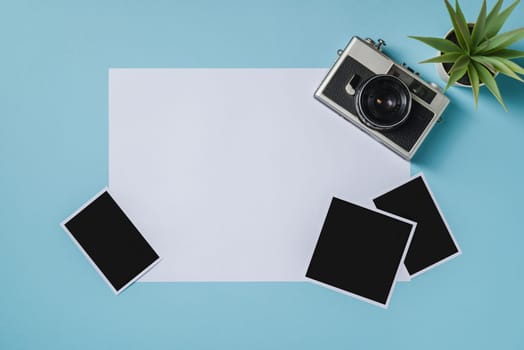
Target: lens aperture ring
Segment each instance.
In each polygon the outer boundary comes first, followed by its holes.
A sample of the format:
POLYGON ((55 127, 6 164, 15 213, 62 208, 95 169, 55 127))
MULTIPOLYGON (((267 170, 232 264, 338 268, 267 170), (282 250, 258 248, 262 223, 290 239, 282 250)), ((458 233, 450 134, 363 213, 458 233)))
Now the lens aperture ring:
POLYGON ((395 128, 404 123, 407 119, 411 110, 412 101, 410 92, 405 83, 398 78, 391 75, 381 74, 373 76, 364 82, 358 89, 356 99, 356 107, 359 118, 366 125, 371 128, 379 130, 387 130, 395 128))

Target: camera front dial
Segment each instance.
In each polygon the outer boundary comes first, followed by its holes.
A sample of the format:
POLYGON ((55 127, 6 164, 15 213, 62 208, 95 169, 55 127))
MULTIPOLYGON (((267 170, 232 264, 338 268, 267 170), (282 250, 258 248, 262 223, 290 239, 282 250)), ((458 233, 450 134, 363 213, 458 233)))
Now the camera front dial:
POLYGON ((359 118, 365 124, 371 128, 379 130, 387 130, 392 129, 404 123, 408 117, 411 109, 411 95, 409 90, 405 83, 398 78, 391 75, 381 74, 373 76, 367 80, 359 87, 356 98, 356 107, 359 118))

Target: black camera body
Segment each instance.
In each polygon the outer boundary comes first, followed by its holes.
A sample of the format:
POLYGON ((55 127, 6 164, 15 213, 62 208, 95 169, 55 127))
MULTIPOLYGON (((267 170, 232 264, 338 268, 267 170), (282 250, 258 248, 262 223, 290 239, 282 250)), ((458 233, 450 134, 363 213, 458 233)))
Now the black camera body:
POLYGON ((379 39, 377 43, 370 39, 363 40, 358 37, 353 37, 344 50, 339 50, 339 57, 315 93, 315 98, 407 160, 411 159, 449 103, 449 99, 442 93, 436 84, 424 82, 418 74, 404 64, 400 65, 380 51, 385 42, 379 39))

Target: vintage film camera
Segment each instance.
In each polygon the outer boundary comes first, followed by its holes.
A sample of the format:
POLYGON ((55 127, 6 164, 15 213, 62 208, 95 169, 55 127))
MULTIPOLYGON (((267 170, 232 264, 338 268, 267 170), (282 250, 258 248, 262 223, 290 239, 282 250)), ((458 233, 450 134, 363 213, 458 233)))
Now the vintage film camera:
POLYGON ((411 159, 450 101, 440 90, 436 84, 423 81, 418 74, 404 64, 400 65, 393 61, 381 51, 384 41, 379 39, 377 43, 370 39, 363 40, 355 35, 344 50, 339 50, 339 57, 315 93, 316 98, 334 111, 407 160, 411 159))

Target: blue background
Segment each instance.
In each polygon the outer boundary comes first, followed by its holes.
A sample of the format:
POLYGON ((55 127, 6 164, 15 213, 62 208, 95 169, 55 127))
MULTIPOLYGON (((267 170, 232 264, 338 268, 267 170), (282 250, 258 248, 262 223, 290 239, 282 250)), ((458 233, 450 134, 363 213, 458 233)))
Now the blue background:
MULTIPOLYGON (((116 297, 57 224, 108 183, 108 68, 113 67, 328 67, 352 35, 385 38, 389 55, 416 68, 429 80, 438 81, 433 65, 416 65, 418 61, 433 56, 434 50, 405 37, 409 35, 443 35, 450 27, 443 1, 434 1, 164 1, 2 1, 0 6, 0 277, 0 349, 139 349, 143 348, 228 349, 323 349, 463 349, 524 349, 524 308, 523 199, 524 85, 501 76, 497 78, 510 111, 506 114, 487 91, 482 91, 478 111, 474 109, 470 90, 453 87, 448 93, 452 102, 441 123, 435 128, 412 163, 412 172, 423 170, 462 249, 463 255, 405 284, 398 284, 388 311, 308 283, 139 283, 116 297)), ((522 25, 524 10, 521 3, 504 28, 512 29, 522 25)), ((466 17, 474 21, 481 1, 463 1, 466 17)))

